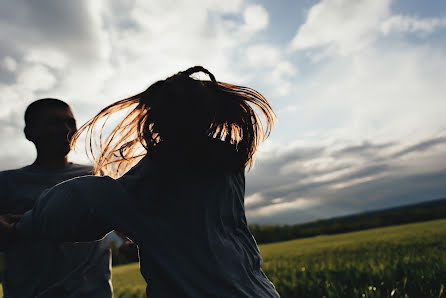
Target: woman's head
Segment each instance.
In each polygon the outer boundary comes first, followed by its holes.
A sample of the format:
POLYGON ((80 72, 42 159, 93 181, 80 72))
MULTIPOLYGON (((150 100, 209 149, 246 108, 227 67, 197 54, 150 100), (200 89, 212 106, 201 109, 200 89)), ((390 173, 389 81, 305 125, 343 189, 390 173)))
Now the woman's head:
POLYGON ((108 174, 119 175, 135 162, 137 158, 164 148, 161 144, 175 144, 180 152, 185 147, 199 150, 199 146, 207 141, 223 145, 230 150, 226 152, 235 160, 234 167, 242 168, 251 165, 259 142, 265 139, 269 134, 273 125, 274 113, 265 98, 259 93, 249 88, 218 82, 210 72, 201 66, 196 66, 153 84, 146 90, 136 95, 109 105, 81 128, 74 138, 76 141, 82 132, 86 130, 89 140, 90 152, 93 153, 93 142, 95 127, 102 118, 106 119, 112 114, 121 110, 134 107, 127 115, 112 131, 104 141, 100 140, 100 154, 96 161, 96 172, 102 169, 108 174), (203 72, 210 76, 210 80, 204 81, 191 78, 191 74, 203 72), (258 114, 253 108, 257 109, 264 116, 266 127, 263 126, 258 114), (145 152, 137 151, 141 146, 145 148, 145 152))

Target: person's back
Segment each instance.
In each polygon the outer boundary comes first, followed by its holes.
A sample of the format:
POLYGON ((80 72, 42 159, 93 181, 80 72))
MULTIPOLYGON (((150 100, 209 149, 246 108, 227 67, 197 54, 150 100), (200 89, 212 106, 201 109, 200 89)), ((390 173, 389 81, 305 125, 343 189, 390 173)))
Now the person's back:
POLYGON ((188 167, 167 160, 159 162, 147 158, 118 180, 129 194, 132 218, 116 217, 115 224, 119 230, 129 235, 139 246, 141 271, 148 282, 147 295, 153 297, 279 297, 274 287, 261 270, 261 258, 255 241, 248 229, 244 211, 244 197, 245 185, 244 170, 235 171, 188 167))

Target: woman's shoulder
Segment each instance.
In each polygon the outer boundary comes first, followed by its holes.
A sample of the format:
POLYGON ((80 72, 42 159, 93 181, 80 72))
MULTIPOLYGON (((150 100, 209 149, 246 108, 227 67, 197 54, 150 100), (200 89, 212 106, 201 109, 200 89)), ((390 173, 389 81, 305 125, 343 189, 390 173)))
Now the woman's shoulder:
POLYGON ((88 175, 70 179, 63 182, 59 184, 48 190, 48 192, 65 193, 76 196, 81 200, 99 202, 103 198, 109 201, 113 197, 122 195, 125 192, 121 185, 114 179, 108 176, 98 176, 88 175))

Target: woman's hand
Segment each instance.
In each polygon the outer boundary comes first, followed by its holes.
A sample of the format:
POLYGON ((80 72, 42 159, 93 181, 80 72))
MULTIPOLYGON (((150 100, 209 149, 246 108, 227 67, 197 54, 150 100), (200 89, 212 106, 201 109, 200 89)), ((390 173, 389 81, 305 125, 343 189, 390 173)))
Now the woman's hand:
POLYGON ((138 262, 139 260, 139 256, 138 247, 135 243, 130 240, 125 240, 119 248, 119 253, 120 253, 125 256, 128 260, 134 262, 138 262))
POLYGON ((119 253, 123 255, 130 261, 135 262, 139 261, 139 257, 138 246, 129 238, 124 234, 116 230, 115 229, 115 233, 123 240, 123 242, 119 248, 119 253))
POLYGON ((5 251, 13 242, 17 235, 17 231, 15 227, 15 224, 20 220, 23 215, 15 214, 7 214, 3 215, 0 215, 0 251, 5 251))

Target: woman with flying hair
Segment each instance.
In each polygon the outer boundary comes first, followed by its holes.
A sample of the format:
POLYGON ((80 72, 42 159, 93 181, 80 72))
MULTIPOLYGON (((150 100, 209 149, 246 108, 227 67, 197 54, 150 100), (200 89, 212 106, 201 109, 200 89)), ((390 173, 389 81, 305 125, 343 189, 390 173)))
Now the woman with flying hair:
POLYGON ((73 138, 74 143, 85 131, 91 154, 95 155, 95 128, 112 114, 134 107, 103 141, 100 131, 100 154, 95 159, 95 174, 105 174, 109 176, 86 176, 70 180, 56 186, 41 196, 34 207, 17 222, 12 215, 0 217, 1 245, 5 246, 16 237, 52 239, 58 241, 89 241, 102 238, 112 230, 123 232, 139 246, 140 270, 147 283, 147 297, 280 297, 261 269, 262 260, 255 241, 248 229, 244 211, 245 169, 251 167, 258 144, 270 134, 275 114, 264 97, 252 89, 216 81, 213 75, 202 67, 197 66, 155 83, 142 93, 109 105, 82 127, 73 138), (191 74, 204 71, 211 81, 192 79, 191 74), (265 117, 265 129, 253 106, 265 117))

